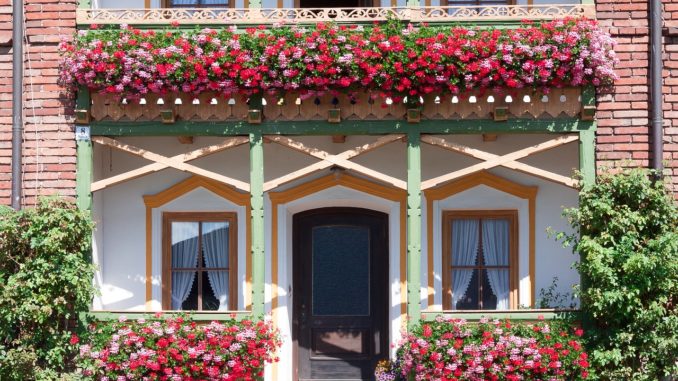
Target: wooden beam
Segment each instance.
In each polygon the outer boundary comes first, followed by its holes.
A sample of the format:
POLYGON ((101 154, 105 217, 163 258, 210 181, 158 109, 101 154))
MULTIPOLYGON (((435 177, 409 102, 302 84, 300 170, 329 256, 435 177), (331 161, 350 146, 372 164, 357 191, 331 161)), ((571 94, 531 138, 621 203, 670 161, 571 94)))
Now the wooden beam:
POLYGON ((421 283, 420 279, 421 267, 421 213, 422 209, 421 184, 421 161, 420 134, 416 132, 412 132, 408 135, 407 152, 407 279, 407 306, 408 330, 414 329, 421 319, 421 283))
MULTIPOLYGON (((405 121, 391 120, 365 121, 344 121, 334 124, 323 121, 263 121, 259 126, 265 135, 322 135, 329 136, 338 134, 349 135, 366 135, 406 133, 414 127, 423 134, 471 134, 494 133, 508 134, 523 133, 565 133, 591 129, 595 124, 591 121, 582 121, 577 118, 535 119, 512 119, 507 123, 499 123, 490 119, 436 120, 423 120, 415 125, 409 124, 405 121)), ((157 121, 91 121, 92 135, 109 136, 177 136, 181 135, 204 136, 224 136, 247 135, 253 126, 243 121, 223 122, 225 121, 201 122, 179 120, 175 124, 167 125, 157 121)))
MULTIPOLYGON (((159 166, 170 167, 177 169, 181 171, 188 172, 233 186, 241 190, 249 192, 249 184, 241 181, 185 163, 184 156, 189 154, 177 155, 173 157, 166 157, 138 147, 120 142, 116 140, 106 137, 97 136, 92 138, 93 142, 104 145, 156 162, 157 167, 151 165, 134 170, 127 173, 128 178, 118 177, 115 181, 120 182, 135 178, 152 171, 159 166)), ((99 190, 103 186, 111 186, 111 181, 101 184, 96 184, 99 190)), ((196 153, 196 151, 204 151, 204 149, 192 151, 192 155, 197 155, 195 158, 205 155, 196 153)), ((229 147, 233 145, 233 142, 225 143, 229 147)), ((239 139, 233 138, 237 141, 239 139)))
POLYGON ((258 131, 250 134, 249 138, 250 148, 249 154, 250 158, 250 178, 251 188, 250 192, 251 214, 251 248, 250 246, 252 261, 252 314, 257 318, 262 318, 265 311, 265 231, 264 208, 264 194, 263 190, 264 176, 264 155, 262 134, 258 131))
MULTIPOLYGON (((503 165, 528 156, 537 153, 578 140, 578 136, 574 135, 566 135, 532 146, 501 156, 497 156, 480 163, 422 182, 422 191, 436 186, 439 184, 482 170, 486 170, 494 167, 503 165)), ((475 151, 484 152, 479 150, 473 150, 475 151)))
POLYGON ((178 136, 177 138, 180 144, 193 144, 194 140, 193 136, 178 136))
POLYGON ((383 136, 373 142, 359 146, 336 155, 332 155, 324 151, 305 146, 303 143, 296 141, 287 137, 274 135, 270 136, 266 136, 266 139, 314 157, 323 160, 288 174, 269 181, 264 184, 264 191, 268 191, 277 187, 283 184, 317 171, 336 165, 346 168, 352 169, 369 176, 364 170, 369 172, 388 177, 390 180, 383 180, 378 177, 374 177, 380 180, 391 183, 399 180, 382 174, 351 162, 348 160, 359 155, 373 150, 384 145, 401 139, 404 135, 398 134, 383 136), (336 162, 336 160, 349 163, 351 167, 336 162), (337 159, 331 161, 329 158, 337 159), (356 169, 356 167, 361 167, 361 169, 356 169))
MULTIPOLYGON (((578 181, 572 178, 548 171, 523 163, 516 161, 511 161, 500 165, 529 175, 530 175, 570 187, 574 188, 578 186, 578 181)), ((501 156, 494 154, 455 143, 453 143, 441 138, 432 136, 422 136, 421 140, 426 143, 482 160, 492 160, 501 156)))
MULTIPOLYGON (((91 184, 91 191, 94 192, 105 188, 114 185, 134 179, 150 173, 156 172, 169 167, 161 163, 153 163, 134 170, 130 171, 104 179, 95 182, 91 184)), ((248 137, 234 137, 224 140, 223 142, 204 147, 185 153, 171 157, 171 159, 176 159, 185 162, 199 158, 247 143, 248 137)))

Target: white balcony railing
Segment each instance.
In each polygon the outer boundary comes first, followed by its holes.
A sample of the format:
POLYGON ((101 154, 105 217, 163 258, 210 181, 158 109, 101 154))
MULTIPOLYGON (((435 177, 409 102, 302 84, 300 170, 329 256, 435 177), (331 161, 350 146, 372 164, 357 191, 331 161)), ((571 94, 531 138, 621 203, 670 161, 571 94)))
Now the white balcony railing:
POLYGON ((331 21, 341 23, 384 21, 388 18, 414 22, 438 22, 445 23, 491 21, 498 22, 528 20, 547 20, 568 17, 582 17, 595 18, 595 6, 591 4, 550 4, 548 5, 498 5, 476 6, 390 7, 308 9, 304 8, 248 8, 238 9, 234 8, 206 9, 173 8, 137 9, 77 9, 77 23, 81 25, 97 24, 162 25, 174 23, 207 25, 222 24, 265 24, 288 23, 313 23, 331 21))

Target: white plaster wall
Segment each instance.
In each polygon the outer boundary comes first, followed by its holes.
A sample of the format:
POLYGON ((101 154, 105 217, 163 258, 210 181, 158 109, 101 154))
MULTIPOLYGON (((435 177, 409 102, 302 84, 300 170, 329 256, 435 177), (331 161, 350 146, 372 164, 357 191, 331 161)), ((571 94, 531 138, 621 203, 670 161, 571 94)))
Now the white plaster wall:
MULTIPOLYGON (((102 190, 94 194, 93 213, 97 226, 94 236, 94 260, 100 267, 94 283, 102 286, 102 295, 94 301, 93 308, 112 310, 141 310, 145 308, 145 210, 142 196, 159 193, 190 175, 172 169, 167 169, 102 190)), ((355 206, 378 210, 389 214, 391 260, 389 266, 391 287, 390 300, 391 342, 397 339, 401 326, 400 316, 399 257, 399 204, 343 187, 334 187, 278 207, 279 280, 277 322, 286 338, 281 358, 284 362, 277 365, 278 379, 286 379, 291 371, 290 313, 292 276, 291 255, 291 221, 294 213, 319 207, 338 206, 355 206)), ((545 230, 550 225, 556 230, 567 229, 566 221, 560 217, 563 206, 574 206, 577 202, 577 192, 560 185, 507 169, 495 168, 491 172, 517 183, 538 187, 536 210, 536 291, 548 286, 554 276, 559 276, 559 290, 568 291, 570 285, 578 282, 578 274, 569 267, 576 257, 546 235, 545 230)), ((434 309, 441 305, 440 221, 442 209, 519 209, 520 303, 528 304, 530 290, 526 287, 527 265, 527 201, 503 193, 485 186, 479 186, 435 203, 433 214, 435 288, 434 309)), ((244 208, 233 204, 203 189, 197 189, 153 211, 153 309, 160 309, 160 218, 162 211, 234 211, 238 213, 238 241, 240 291, 239 306, 243 307, 246 254, 244 208)), ((193 161, 194 165, 247 182, 249 178, 249 158, 247 144, 193 161)), ((406 179, 406 148, 403 142, 397 141, 358 157, 354 161, 402 180, 406 179)), ((500 155, 508 153, 554 138, 553 135, 501 135, 496 142, 483 142, 479 135, 463 136, 442 136, 450 141, 500 155)), ((430 146, 422 145, 422 178, 427 179, 475 164, 478 160, 430 146)), ((266 181, 318 161, 300 153, 273 143, 264 145, 266 181)), ((150 162, 131 155, 95 145, 95 181, 141 167, 150 162)), ((577 144, 573 143, 520 160, 531 165, 565 175, 570 175, 579 162, 577 144)), ((167 156, 188 152, 224 140, 220 138, 196 137, 193 144, 185 145, 170 137, 119 138, 124 142, 167 156)), ((306 144, 335 154, 375 140, 373 136, 349 136, 344 144, 332 143, 328 136, 294 137, 306 144)), ((271 313, 271 201, 265 197, 266 258, 266 311, 271 313)), ((427 258, 426 207, 422 211, 422 250, 421 275, 422 305, 427 308, 427 258)), ((275 191, 298 185, 330 172, 324 171, 285 185, 275 191)))

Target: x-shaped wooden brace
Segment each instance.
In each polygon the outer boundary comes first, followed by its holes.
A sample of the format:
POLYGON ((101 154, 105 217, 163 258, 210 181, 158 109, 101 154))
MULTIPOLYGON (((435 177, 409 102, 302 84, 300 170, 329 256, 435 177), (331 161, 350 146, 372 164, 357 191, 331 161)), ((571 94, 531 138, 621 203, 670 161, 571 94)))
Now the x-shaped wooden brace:
POLYGON ((516 161, 516 160, 553 148, 578 140, 578 136, 574 135, 566 135, 550 140, 504 155, 498 155, 490 153, 459 144, 449 142, 442 138, 426 135, 422 135, 420 140, 426 143, 469 156, 485 161, 480 163, 431 179, 422 182, 421 189, 424 190, 434 187, 442 183, 476 172, 492 168, 498 166, 502 166, 551 181, 571 187, 577 187, 577 181, 571 178, 516 161))
POLYGON ((387 144, 403 138, 403 134, 389 135, 381 137, 375 141, 335 155, 319 149, 307 146, 303 143, 284 136, 276 135, 265 136, 267 140, 277 143, 316 158, 321 159, 321 161, 264 183, 264 191, 268 191, 286 183, 302 177, 314 172, 336 165, 344 168, 353 170, 362 174, 384 182, 389 183, 398 188, 402 189, 406 189, 406 182, 396 178, 371 169, 351 161, 350 159, 362 154, 373 150, 387 144))
POLYGON ((181 171, 188 172, 230 185, 243 191, 249 192, 250 188, 249 184, 220 174, 197 167, 185 162, 247 143, 250 140, 246 137, 235 137, 229 138, 220 143, 197 149, 190 152, 168 157, 106 137, 98 136, 94 136, 91 141, 99 144, 106 145, 119 150, 153 161, 154 163, 117 175, 101 180, 95 182, 91 184, 91 191, 94 192, 119 183, 143 176, 149 173, 155 172, 170 167, 177 169, 181 171))

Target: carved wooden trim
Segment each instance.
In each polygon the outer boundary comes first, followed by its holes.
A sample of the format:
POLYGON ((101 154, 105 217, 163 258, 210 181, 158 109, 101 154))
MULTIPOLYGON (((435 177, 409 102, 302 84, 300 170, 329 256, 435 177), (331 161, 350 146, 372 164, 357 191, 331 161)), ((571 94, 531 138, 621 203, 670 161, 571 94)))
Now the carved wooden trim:
MULTIPOLYGON (((547 95, 531 89, 523 89, 504 94, 495 94, 489 91, 470 91, 456 96, 448 94, 424 96, 420 120, 479 119, 492 119, 496 107, 505 107, 508 111, 508 118, 577 118, 581 111, 581 88, 552 89, 547 95)), ((249 108, 244 97, 239 95, 226 98, 213 93, 203 93, 196 97, 184 93, 163 95, 149 94, 139 99, 119 99, 113 95, 92 93, 91 119, 95 121, 160 121, 160 109, 173 109, 176 121, 242 121, 246 119, 249 108)), ((265 94, 262 110, 264 121, 327 121, 329 109, 340 109, 341 121, 370 120, 406 120, 407 106, 401 102, 396 103, 389 98, 372 97, 371 92, 360 92, 332 95, 328 93, 315 97, 303 97, 294 91, 279 95, 265 94)))
POLYGON ((595 18, 595 4, 558 4, 536 5, 443 6, 401 7, 326 8, 315 9, 297 8, 164 8, 138 9, 76 9, 76 22, 83 25, 96 24, 123 24, 168 25, 174 22, 205 25, 215 24, 290 23, 343 22, 363 22, 384 21, 390 18, 412 22, 428 22, 495 21, 546 20, 569 17, 580 17, 595 18))

